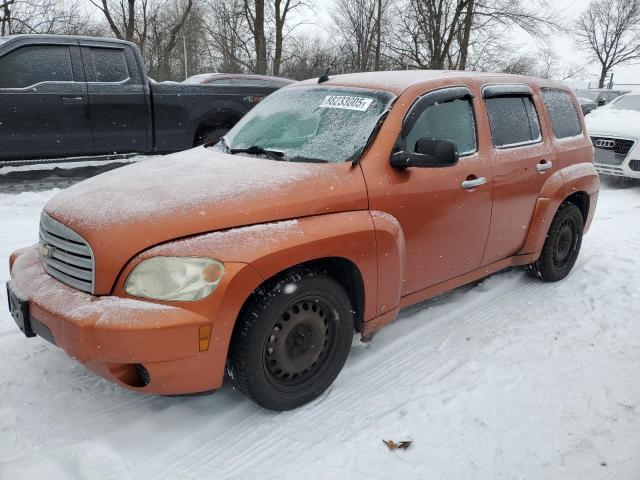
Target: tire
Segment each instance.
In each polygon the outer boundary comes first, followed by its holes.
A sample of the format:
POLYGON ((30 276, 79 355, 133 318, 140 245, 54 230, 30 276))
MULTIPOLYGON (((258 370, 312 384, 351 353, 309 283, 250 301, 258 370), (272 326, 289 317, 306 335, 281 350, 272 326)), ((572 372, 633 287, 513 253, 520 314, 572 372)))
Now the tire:
POLYGON ((540 256, 538 260, 526 268, 529 272, 546 282, 554 282, 564 279, 572 269, 577 259, 581 246, 583 234, 584 220, 581 211, 574 203, 564 203, 560 207, 553 220, 540 256))
POLYGON ((307 270, 295 270, 278 277, 256 290, 243 309, 235 327, 231 342, 227 370, 236 388, 246 396, 264 408, 281 411, 294 409, 319 397, 333 382, 341 370, 348 356, 354 331, 354 317, 349 297, 339 283, 327 275, 319 272, 307 270))

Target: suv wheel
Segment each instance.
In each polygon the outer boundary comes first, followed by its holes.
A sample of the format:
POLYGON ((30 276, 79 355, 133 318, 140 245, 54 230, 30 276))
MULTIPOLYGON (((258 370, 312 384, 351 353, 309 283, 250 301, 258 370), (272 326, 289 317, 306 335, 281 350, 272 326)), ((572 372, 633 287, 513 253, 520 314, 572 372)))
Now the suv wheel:
POLYGON ((581 246, 584 222, 580 209, 572 203, 565 203, 560 207, 553 220, 540 256, 536 262, 528 266, 528 270, 542 280, 549 282, 559 281, 567 276, 576 262, 581 246))
POLYGON ((354 320, 350 300, 343 288, 332 278, 322 273, 306 270, 290 272, 268 283, 256 291, 240 315, 232 337, 228 362, 228 372, 238 390, 263 407, 274 410, 290 410, 309 402, 321 395, 334 381, 347 359, 353 336, 354 320))

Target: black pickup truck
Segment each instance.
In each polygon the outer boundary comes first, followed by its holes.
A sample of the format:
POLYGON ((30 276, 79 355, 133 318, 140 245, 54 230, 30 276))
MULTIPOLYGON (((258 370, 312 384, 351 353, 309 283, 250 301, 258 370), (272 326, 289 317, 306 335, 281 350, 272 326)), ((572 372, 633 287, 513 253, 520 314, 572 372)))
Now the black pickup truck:
POLYGON ((0 161, 48 158, 102 156, 133 153, 163 153, 189 148, 204 141, 217 139, 265 96, 278 88, 273 86, 191 85, 172 83, 157 83, 149 80, 138 48, 132 43, 115 39, 48 35, 18 35, 0 38, 0 161))

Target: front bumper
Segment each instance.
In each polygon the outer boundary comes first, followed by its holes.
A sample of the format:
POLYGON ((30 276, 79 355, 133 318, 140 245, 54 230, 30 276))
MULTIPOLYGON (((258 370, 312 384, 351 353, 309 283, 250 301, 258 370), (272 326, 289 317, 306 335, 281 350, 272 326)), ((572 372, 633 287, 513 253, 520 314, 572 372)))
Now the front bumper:
MULTIPOLYGON (((185 308, 121 297, 99 297, 81 292, 63 284, 46 274, 38 256, 37 245, 22 251, 12 259, 10 287, 22 300, 28 301, 29 316, 33 321, 35 333, 50 331, 49 339, 46 333, 39 334, 64 350, 69 355, 100 375, 125 387, 151 393, 174 394, 200 392, 215 389, 221 385, 227 348, 213 340, 209 350, 200 351, 199 336, 200 325, 212 325, 212 318, 208 318, 185 308), (147 384, 139 378, 141 364, 148 373, 150 380, 147 384)), ((213 325, 213 335, 222 335, 213 325)))

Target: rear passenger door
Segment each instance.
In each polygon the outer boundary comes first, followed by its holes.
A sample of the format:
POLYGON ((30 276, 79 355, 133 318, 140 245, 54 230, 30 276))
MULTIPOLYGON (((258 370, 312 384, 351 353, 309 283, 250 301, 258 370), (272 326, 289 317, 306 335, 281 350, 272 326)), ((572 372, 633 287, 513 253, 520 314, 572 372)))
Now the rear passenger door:
POLYGON ((148 89, 134 53, 130 46, 118 43, 108 44, 101 42, 83 42, 81 45, 82 57, 86 74, 92 124, 95 155, 120 153, 143 152, 150 150, 151 138, 151 124, 148 89))
POLYGON ((92 154, 92 135, 88 110, 87 95, 79 49, 75 40, 56 44, 23 43, 0 55, 0 159, 49 158, 92 154))
POLYGON ((483 88, 483 96, 488 116, 491 133, 493 151, 492 155, 494 172, 493 203, 491 226, 483 263, 485 265, 507 258, 517 253, 524 244, 538 199, 543 186, 548 177, 558 170, 555 151, 546 130, 546 124, 540 120, 543 107, 528 85, 490 85, 483 88))

